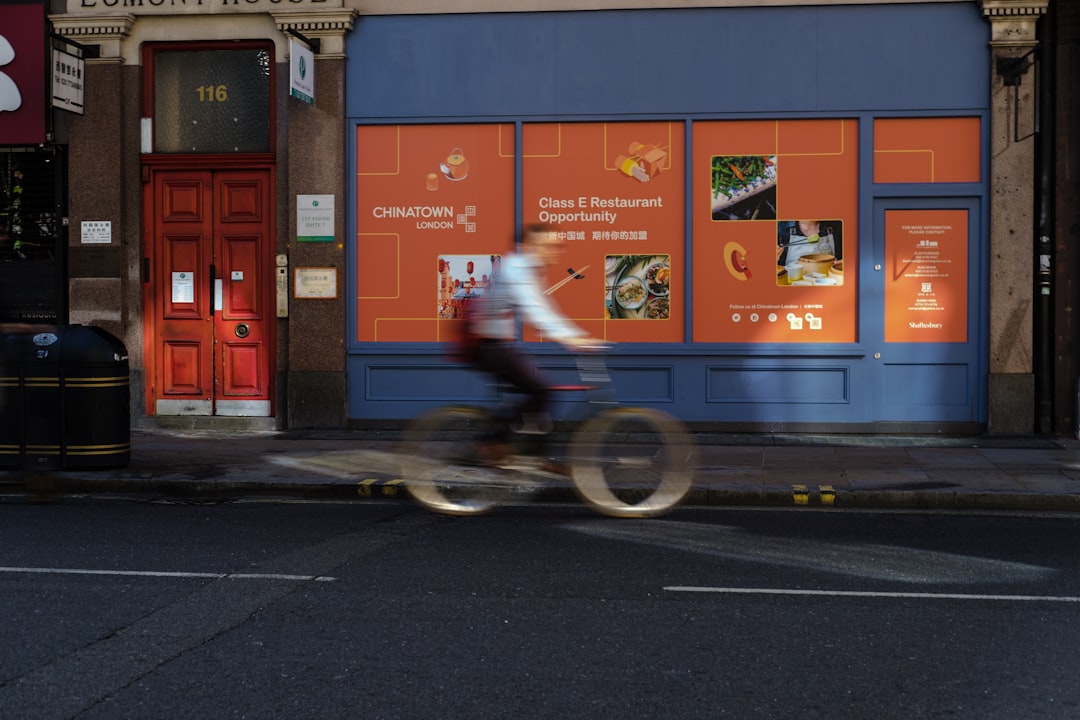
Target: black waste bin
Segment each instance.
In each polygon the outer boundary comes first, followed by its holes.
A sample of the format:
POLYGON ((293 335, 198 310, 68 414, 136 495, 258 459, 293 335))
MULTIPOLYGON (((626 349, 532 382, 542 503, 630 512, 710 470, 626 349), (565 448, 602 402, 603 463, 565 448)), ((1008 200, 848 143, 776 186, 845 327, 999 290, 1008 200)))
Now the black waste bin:
POLYGON ((31 331, 5 333, 0 344, 0 449, 0 467, 31 469, 68 469, 124 466, 130 462, 130 382, 127 352, 122 342, 108 332, 94 326, 64 325, 45 329, 38 325, 31 331))

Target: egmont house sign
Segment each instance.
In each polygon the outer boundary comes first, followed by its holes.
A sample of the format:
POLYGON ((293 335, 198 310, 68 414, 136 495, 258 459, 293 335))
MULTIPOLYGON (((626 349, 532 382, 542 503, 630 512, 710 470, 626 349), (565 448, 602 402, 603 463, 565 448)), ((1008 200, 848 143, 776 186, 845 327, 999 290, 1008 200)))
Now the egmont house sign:
POLYGON ((341 0, 80 0, 78 6, 80 10, 105 10, 114 11, 120 9, 137 14, 141 13, 150 14, 172 14, 190 12, 253 12, 268 11, 272 9, 314 7, 341 7, 341 0))

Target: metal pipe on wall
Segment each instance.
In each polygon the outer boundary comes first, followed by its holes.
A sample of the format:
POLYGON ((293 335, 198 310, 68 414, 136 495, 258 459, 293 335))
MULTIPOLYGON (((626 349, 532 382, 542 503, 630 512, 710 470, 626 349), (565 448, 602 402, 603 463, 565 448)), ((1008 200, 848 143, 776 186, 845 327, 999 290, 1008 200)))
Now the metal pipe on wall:
POLYGON ((1054 151, 1053 63, 1055 50, 1053 34, 1053 24, 1045 14, 1037 23, 1037 35, 1039 41, 1035 71, 1036 92, 1035 161, 1035 176, 1034 281, 1033 363, 1035 371, 1036 431, 1041 434, 1053 434, 1054 386, 1054 338, 1053 255, 1054 151))

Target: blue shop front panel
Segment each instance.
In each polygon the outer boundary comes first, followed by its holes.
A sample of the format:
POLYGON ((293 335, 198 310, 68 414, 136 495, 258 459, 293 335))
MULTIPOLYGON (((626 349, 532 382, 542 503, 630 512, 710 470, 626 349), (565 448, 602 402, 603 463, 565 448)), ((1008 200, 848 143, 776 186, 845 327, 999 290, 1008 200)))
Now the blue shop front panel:
MULTIPOLYGON (((585 282, 565 285, 559 304, 591 331, 621 341, 609 360, 622 400, 664 408, 689 421, 737 427, 973 427, 985 421, 986 222, 989 26, 974 3, 957 3, 365 17, 348 39, 350 175, 349 319, 349 415, 356 421, 403 420, 442 402, 492 400, 486 381, 446 357, 441 342, 452 337, 455 294, 483 287, 487 260, 509 250, 516 229, 564 200, 570 207, 560 218, 596 283, 598 267, 635 258, 633 247, 672 266, 671 298, 663 304, 662 322, 600 316, 585 282), (797 237, 835 237, 818 278, 786 279, 784 230, 811 215, 823 230, 797 237), (919 229, 885 237, 889 210, 925 212, 929 228, 942 211, 963 211, 962 223, 941 232, 953 249, 926 251, 919 229), (649 199, 662 207, 641 221, 626 208, 615 208, 624 229, 605 235, 595 196, 604 202, 649 199), (627 190, 590 190, 588 160, 593 147, 610 175, 624 178, 627 190), (716 211, 718 198, 752 190, 765 199, 752 210, 716 211), (892 256, 912 242, 920 254, 917 274, 892 256), (746 167, 754 167, 772 194, 751 188, 746 167), (816 304, 797 283, 827 284, 816 304), (938 151, 929 170, 919 165, 927 144, 938 151), (904 325, 930 330, 913 338, 895 334, 904 325), (745 188, 721 188, 724 175, 746 182, 745 188), (953 320, 922 322, 928 314, 953 320)), ((573 360, 545 343, 535 343, 539 363, 560 381, 573 371, 573 360)))

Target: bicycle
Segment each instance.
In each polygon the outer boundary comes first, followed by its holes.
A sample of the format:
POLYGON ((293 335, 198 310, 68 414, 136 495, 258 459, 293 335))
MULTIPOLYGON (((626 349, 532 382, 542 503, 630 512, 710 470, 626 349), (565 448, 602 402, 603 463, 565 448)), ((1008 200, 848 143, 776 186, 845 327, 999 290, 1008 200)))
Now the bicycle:
MULTIPOLYGON (((554 391, 584 393, 587 411, 571 433, 565 453, 574 490, 586 504, 604 515, 627 518, 647 518, 664 514, 679 505, 692 487, 697 459, 696 445, 685 425, 671 415, 655 408, 617 406, 609 371, 601 354, 593 352, 576 357, 582 385, 552 385, 554 391)), ((528 450, 529 436, 518 436, 513 457, 496 465, 478 462, 469 450, 491 435, 496 421, 491 411, 485 406, 445 406, 425 412, 407 425, 404 434, 402 473, 406 489, 418 503, 433 511, 454 515, 481 515, 511 501, 517 493, 535 491, 538 482, 568 478, 543 471, 528 450)))

